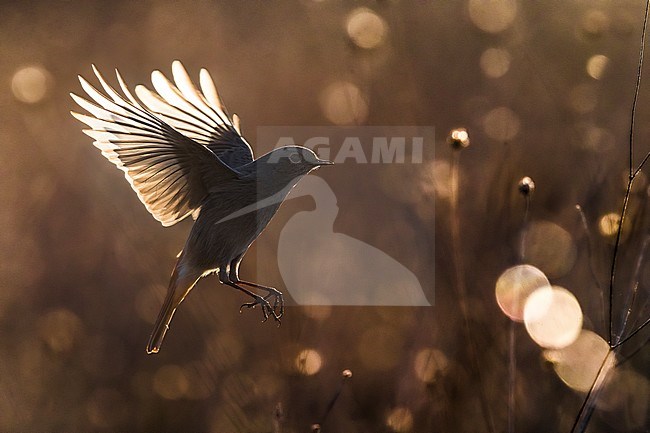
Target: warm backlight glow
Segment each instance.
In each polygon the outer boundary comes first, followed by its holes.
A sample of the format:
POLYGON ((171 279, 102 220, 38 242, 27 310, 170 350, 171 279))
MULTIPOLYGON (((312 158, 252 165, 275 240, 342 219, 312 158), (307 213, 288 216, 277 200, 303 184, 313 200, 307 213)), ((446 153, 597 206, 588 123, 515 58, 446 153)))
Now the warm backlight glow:
POLYGON ((566 289, 557 286, 553 286, 551 291, 545 290, 537 290, 529 296, 524 306, 524 323, 529 335, 536 343, 545 348, 560 349, 572 344, 578 337, 582 327, 583 317, 580 305, 574 295, 566 289))

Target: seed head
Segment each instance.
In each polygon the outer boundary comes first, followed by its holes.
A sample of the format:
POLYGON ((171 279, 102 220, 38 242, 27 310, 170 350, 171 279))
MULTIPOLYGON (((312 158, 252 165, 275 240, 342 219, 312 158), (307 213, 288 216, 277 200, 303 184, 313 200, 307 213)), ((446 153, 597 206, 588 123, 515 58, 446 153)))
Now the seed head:
POLYGON ((352 373, 351 370, 347 369, 344 369, 342 373, 343 378, 350 378, 352 377, 352 373))
POLYGON ((535 184, 533 180, 529 177, 527 176, 521 179, 518 184, 518 189, 521 194, 525 196, 529 196, 530 195, 534 192, 535 188, 535 184))
POLYGON ((447 142, 451 145, 453 149, 459 150, 465 148, 469 146, 470 142, 469 136, 467 130, 464 128, 457 128, 452 130, 451 130, 447 138, 447 142))

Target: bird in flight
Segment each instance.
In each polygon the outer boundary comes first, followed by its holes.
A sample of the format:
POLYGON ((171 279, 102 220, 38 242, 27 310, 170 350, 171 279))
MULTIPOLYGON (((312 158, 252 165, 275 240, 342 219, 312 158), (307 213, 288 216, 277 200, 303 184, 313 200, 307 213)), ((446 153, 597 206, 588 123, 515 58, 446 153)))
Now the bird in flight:
POLYGON ((142 85, 135 86, 135 98, 116 69, 116 76, 122 94, 108 83, 93 64, 93 70, 104 94, 79 75, 79 81, 89 100, 71 93, 71 98, 89 114, 70 113, 89 127, 84 132, 95 140, 94 144, 108 160, 119 168, 148 211, 164 226, 171 226, 191 215, 195 221, 171 275, 167 293, 146 349, 149 354, 159 351, 175 311, 201 277, 216 273, 221 283, 237 289, 252 298, 239 309, 260 307, 265 322, 270 316, 279 323, 284 311, 284 300, 281 292, 274 288, 239 279, 238 269, 246 251, 268 224, 291 189, 304 176, 316 168, 332 163, 319 159, 310 149, 300 146, 283 146, 255 159, 251 147, 241 134, 238 115, 229 116, 207 69, 200 69, 200 90, 194 85, 181 61, 174 61, 172 65, 173 83, 158 70, 151 74, 154 91, 142 85))

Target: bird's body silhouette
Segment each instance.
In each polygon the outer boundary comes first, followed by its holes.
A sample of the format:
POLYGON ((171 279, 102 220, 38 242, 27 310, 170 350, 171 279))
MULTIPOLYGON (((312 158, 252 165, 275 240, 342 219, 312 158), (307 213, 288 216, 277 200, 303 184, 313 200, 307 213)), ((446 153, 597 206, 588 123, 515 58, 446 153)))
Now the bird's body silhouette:
POLYGON ((284 311, 282 293, 274 288, 240 280, 238 273, 240 263, 247 250, 267 225, 293 186, 310 171, 330 162, 318 159, 312 151, 300 146, 281 147, 254 160, 251 147, 240 134, 238 117, 228 114, 206 69, 200 71, 200 92, 194 85, 182 64, 176 60, 172 65, 174 84, 158 71, 152 72, 152 80, 156 93, 140 85, 134 88, 139 101, 133 96, 116 70, 117 77, 123 96, 108 84, 93 65, 93 70, 107 96, 101 93, 80 76, 81 86, 94 103, 72 94, 73 99, 91 115, 71 113, 91 128, 83 131, 95 139, 94 145, 102 150, 102 154, 124 172, 126 178, 150 213, 165 226, 170 226, 190 215, 196 220, 172 273, 167 294, 147 346, 147 353, 158 353, 176 309, 201 277, 213 273, 218 273, 219 281, 243 292, 252 298, 251 302, 243 304, 241 308, 260 306, 265 320, 272 316, 278 323, 284 311), (265 297, 243 287, 244 285, 264 291, 265 297))

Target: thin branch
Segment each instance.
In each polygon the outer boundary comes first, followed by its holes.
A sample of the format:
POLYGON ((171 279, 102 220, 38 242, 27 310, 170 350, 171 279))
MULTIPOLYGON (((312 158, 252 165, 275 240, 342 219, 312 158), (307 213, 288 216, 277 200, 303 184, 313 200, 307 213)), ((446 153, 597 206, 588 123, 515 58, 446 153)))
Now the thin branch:
POLYGON ((328 417, 330 413, 341 394, 348 380, 352 375, 351 370, 344 370, 341 376, 341 379, 337 390, 333 396, 328 403, 325 410, 322 415, 319 422, 312 424, 312 432, 320 432, 323 424, 328 417))
POLYGON ((616 334, 615 345, 619 343, 624 333, 628 323, 628 321, 635 304, 638 292, 639 280, 642 265, 644 262, 647 249, 650 242, 650 236, 647 234, 644 240, 636 262, 632 280, 633 282, 633 286, 632 293, 627 293, 626 299, 623 308, 625 310, 625 314, 618 332, 616 334))
MULTIPOLYGON (((614 287, 617 259, 622 235, 622 231, 629 201, 632 186, 635 177, 631 177, 628 181, 627 189, 625 195, 619 219, 619 223, 614 248, 610 275, 609 290, 609 295, 608 314, 609 318, 608 343, 612 348, 612 341, 613 305, 614 287)), ((648 0, 648 1, 650 5, 650 0, 648 0)))
POLYGON ((630 127, 629 138, 629 174, 630 180, 635 176, 645 163, 650 155, 650 152, 644 159, 637 170, 633 172, 634 142, 634 130, 637 101, 639 93, 642 74, 646 33, 646 29, 650 5, 650 1, 646 2, 645 14, 641 39, 641 43, 637 73, 637 77, 632 107, 630 127))
POLYGON ((525 210, 522 225, 522 232, 520 248, 520 262, 523 263, 525 262, 526 252, 525 248, 526 246, 526 240, 528 232, 528 223, 530 203, 530 195, 525 195, 525 210))
POLYGON ((638 284, 638 280, 634 285, 633 290, 631 295, 631 299, 629 302, 629 306, 625 309, 626 313, 624 317, 620 332, 616 337, 616 345, 620 341, 623 334, 628 323, 629 318, 637 297, 639 282, 638 284))
POLYGON ((632 338, 646 327, 650 322, 650 317, 648 317, 643 324, 641 324, 638 328, 633 331, 627 336, 620 341, 620 342, 613 346, 613 348, 617 348, 622 345, 624 344, 632 338))
POLYGON ((632 187, 636 177, 650 157, 650 151, 644 158, 635 171, 634 166, 634 129, 637 103, 640 87, 642 72, 645 42, 650 4, 650 0, 647 0, 641 38, 641 43, 635 90, 632 106, 629 139, 629 175, 626 192, 621 210, 612 260, 609 285, 609 302, 608 309, 609 323, 608 342, 610 349, 599 370, 598 374, 587 395, 572 428, 572 433, 581 433, 585 431, 595 407, 595 402, 598 393, 601 389, 608 372, 616 365, 615 354, 616 349, 642 330, 650 322, 650 318, 643 324, 629 335, 614 345, 612 344, 613 300, 616 267, 622 232, 632 187))
POLYGON ((650 152, 648 152, 642 161, 634 172, 632 176, 635 177, 636 177, 646 163, 650 157, 650 152))
POLYGON ((643 343, 641 344, 633 350, 630 354, 626 355, 623 359, 619 359, 616 365, 616 368, 624 364, 630 360, 635 356, 647 345, 650 340, 650 335, 648 335, 643 343))
MULTIPOLYGON (((510 320, 509 339, 509 384, 508 407, 508 433, 514 433, 515 429, 516 401, 516 370, 517 366, 516 345, 516 323, 510 320)), ((519 255, 520 263, 525 263, 526 253, 526 240, 528 233, 528 224, 531 198, 530 191, 524 195, 525 207, 522 223, 522 231, 519 255)))
POLYGON ((517 360, 515 348, 516 348, 516 335, 515 322, 511 320, 509 332, 509 385, 508 408, 508 433, 515 433, 516 394, 516 376, 517 360))
POLYGON ((609 329, 608 342, 611 348, 613 336, 612 331, 613 303, 613 295, 616 265, 621 238, 622 230, 629 200, 631 189, 635 178, 650 157, 650 152, 646 155, 641 163, 635 171, 634 168, 634 130, 637 102, 640 89, 644 56, 645 42, 647 30, 648 15, 650 8, 650 0, 646 3, 642 32, 636 83, 632 106, 629 139, 629 176, 626 193, 624 199, 621 211, 614 250, 610 275, 609 294, 609 329))
POLYGON ((595 408, 595 402, 599 394, 603 387, 607 375, 611 369, 615 367, 616 362, 615 351, 614 349, 610 349, 604 358, 601 364, 597 374, 584 400, 579 412, 578 416, 575 421, 571 430, 572 433, 584 433, 595 408))

